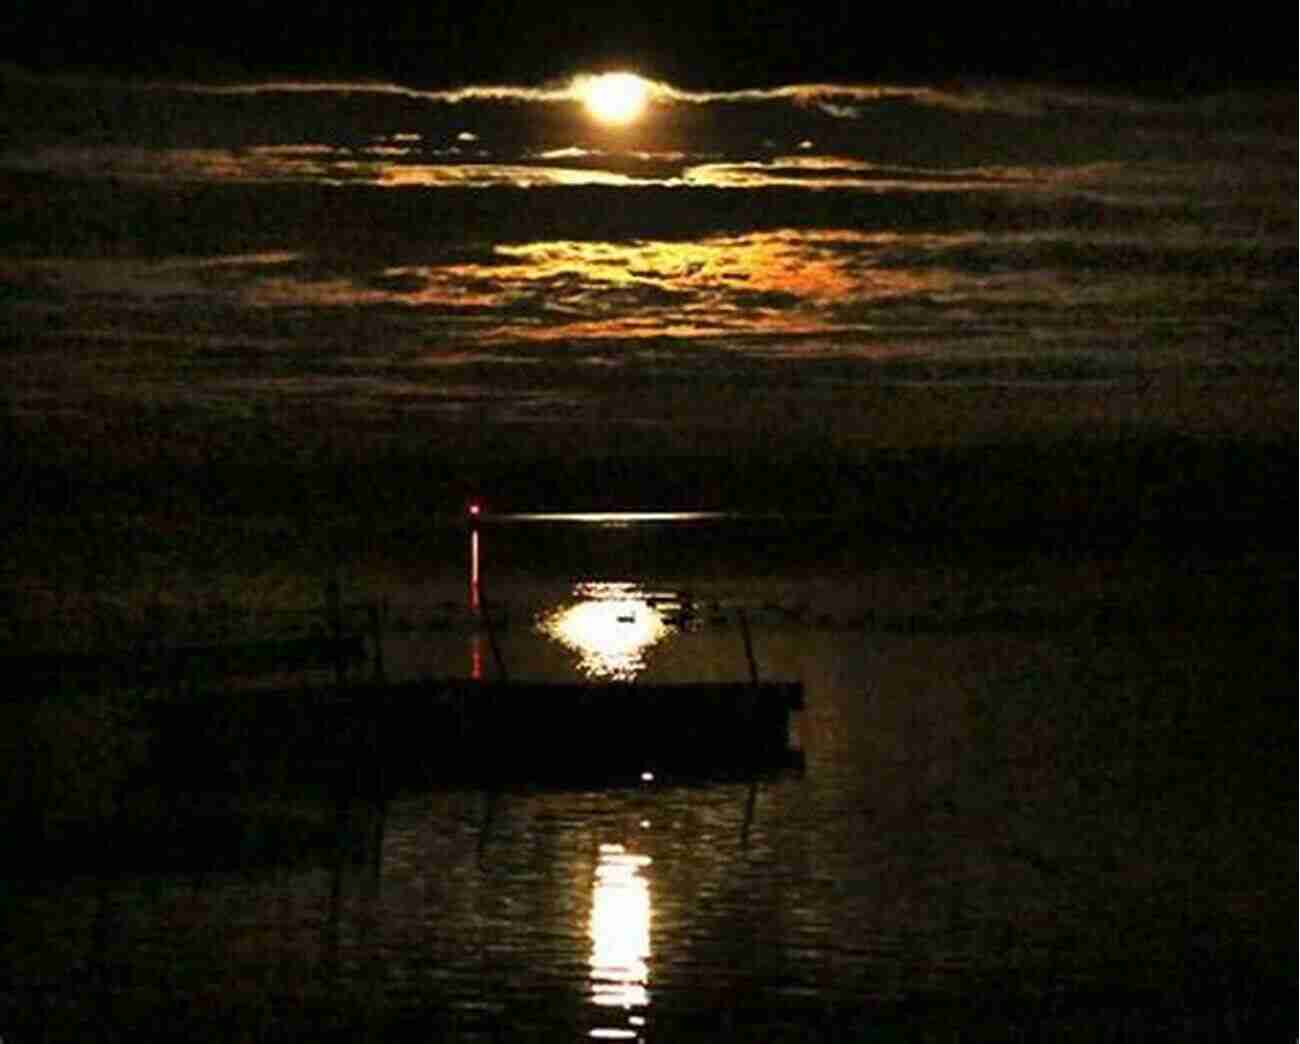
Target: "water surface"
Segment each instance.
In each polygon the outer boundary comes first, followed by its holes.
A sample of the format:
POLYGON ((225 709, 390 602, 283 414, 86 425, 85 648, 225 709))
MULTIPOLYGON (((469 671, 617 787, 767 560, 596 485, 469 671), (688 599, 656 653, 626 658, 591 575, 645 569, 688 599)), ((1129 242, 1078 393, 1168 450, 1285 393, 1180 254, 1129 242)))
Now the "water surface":
MULTIPOLYGON (((804 768, 755 781, 653 778, 611 789, 403 789, 384 803, 319 801, 300 789, 260 792, 222 860, 188 864, 183 852, 127 873, 82 868, 18 886, 4 958, 12 973, 6 1014, 20 1039, 106 1039, 145 1023, 211 1040, 240 1035, 399 1039, 862 1039, 880 1033, 1001 1039, 1016 1033, 1106 1035, 1128 1028, 1186 1039, 1218 1039, 1230 1024, 1278 1029, 1286 1022, 1295 957, 1288 913, 1294 906, 1293 682, 1279 618, 1294 610, 1294 558, 1288 555, 1056 557, 887 563, 853 576, 670 573, 626 554, 628 530, 586 522, 486 525, 480 578, 513 613, 495 634, 513 677, 665 680, 744 679, 750 670, 738 613, 744 610, 761 676, 802 680, 808 699, 791 732, 804 768), (523 526, 581 526, 582 543, 562 570, 546 560, 495 573, 488 544, 523 526)), ((494 672, 470 602, 468 559, 440 572, 448 599, 428 601, 432 586, 392 588, 384 665, 392 678, 494 672)), ((692 523, 628 523, 645 548, 691 540, 692 523)), ((618 751, 619 734, 590 736, 590 743, 618 751)))

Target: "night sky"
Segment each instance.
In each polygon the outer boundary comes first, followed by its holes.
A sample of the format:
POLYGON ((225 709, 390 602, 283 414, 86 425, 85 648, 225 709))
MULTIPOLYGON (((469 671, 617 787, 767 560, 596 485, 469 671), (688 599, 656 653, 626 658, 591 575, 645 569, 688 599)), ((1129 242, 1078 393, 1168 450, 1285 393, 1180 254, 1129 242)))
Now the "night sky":
POLYGON ((113 444, 107 467, 148 474, 195 469, 156 459, 197 438, 197 454, 260 425, 296 461, 309 441, 345 429, 507 457, 545 445, 554 454, 765 456, 775 445, 831 450, 1145 433, 1290 436, 1295 426, 1295 59, 1289 27, 1235 8, 1200 17, 1169 5, 1071 2, 991 12, 971 7, 738 4, 475 5, 298 3, 266 10, 245 0, 131 7, 21 2, 0 19, 0 183, 8 212, 0 234, 8 403, 29 447, 69 445, 65 420, 89 440, 77 469, 113 444), (583 112, 575 75, 627 68, 646 78, 653 96, 644 120, 613 128, 583 112))
POLYGON ((1293 83, 1297 66, 1289 19, 1263 5, 1220 7, 1194 13, 1181 5, 1121 0, 1055 2, 1033 5, 905 5, 733 3, 584 3, 549 6, 517 3, 461 5, 384 2, 361 5, 338 0, 267 5, 246 0, 176 4, 152 0, 120 8, 82 2, 18 0, 0 20, 0 55, 38 71, 78 68, 142 76, 217 78, 294 74, 383 78, 414 86, 499 82, 536 84, 588 67, 633 66, 644 75, 690 87, 735 87, 823 79, 842 82, 927 81, 990 77, 1134 88, 1163 93, 1293 83))

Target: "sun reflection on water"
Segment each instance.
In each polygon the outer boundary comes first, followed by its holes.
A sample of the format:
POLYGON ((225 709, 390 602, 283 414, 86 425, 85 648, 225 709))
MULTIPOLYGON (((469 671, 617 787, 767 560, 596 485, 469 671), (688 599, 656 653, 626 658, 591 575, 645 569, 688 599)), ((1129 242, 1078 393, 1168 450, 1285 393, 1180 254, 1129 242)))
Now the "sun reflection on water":
POLYGON ((590 1037, 605 1039, 638 1039, 645 1021, 643 1013, 650 1000, 647 984, 649 977, 651 902, 649 882, 640 872, 652 862, 651 857, 629 853, 622 844, 602 844, 595 874, 589 933, 592 943, 590 959, 591 1002, 603 1009, 622 1009, 626 1016, 624 1024, 597 1027, 590 1032, 590 1037))
POLYGON ((540 632, 555 640, 578 655, 577 669, 588 678, 621 681, 630 681, 644 669, 646 651, 669 635, 672 628, 641 586, 629 583, 588 583, 575 586, 574 593, 579 600, 557 608, 543 615, 537 625, 540 632))

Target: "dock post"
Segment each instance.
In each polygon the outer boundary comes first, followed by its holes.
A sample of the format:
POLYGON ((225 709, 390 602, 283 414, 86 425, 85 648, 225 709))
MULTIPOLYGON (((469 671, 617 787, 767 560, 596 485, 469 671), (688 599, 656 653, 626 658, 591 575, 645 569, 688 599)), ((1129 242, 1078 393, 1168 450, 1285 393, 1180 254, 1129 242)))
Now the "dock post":
POLYGON ((480 591, 479 607, 480 611, 480 621, 486 630, 491 651, 497 667, 499 678, 502 683, 509 683, 509 678, 506 664, 498 643, 487 600, 480 591))
MULTIPOLYGON (((746 611, 743 605, 738 609, 738 617, 748 665, 753 694, 753 707, 749 724, 751 734, 750 738, 751 744, 754 738, 752 734, 756 723, 762 720, 758 707, 759 691, 759 673, 746 611)), ((748 850, 750 832, 755 814, 758 791, 758 779, 756 775, 751 781, 748 792, 741 832, 742 850, 748 850)))
POLYGON ((325 598, 328 625, 334 645, 333 654, 336 687, 342 685, 344 668, 341 644, 342 626, 341 592, 338 577, 337 563, 335 563, 326 586, 325 598))
POLYGON ((756 689, 759 684, 759 675, 753 647, 752 639, 745 608, 741 606, 738 610, 738 617, 752 684, 756 689))
POLYGON ((380 683, 384 682, 386 678, 383 650, 385 624, 388 614, 387 598, 378 603, 370 602, 367 607, 374 650, 373 657, 373 681, 380 683))

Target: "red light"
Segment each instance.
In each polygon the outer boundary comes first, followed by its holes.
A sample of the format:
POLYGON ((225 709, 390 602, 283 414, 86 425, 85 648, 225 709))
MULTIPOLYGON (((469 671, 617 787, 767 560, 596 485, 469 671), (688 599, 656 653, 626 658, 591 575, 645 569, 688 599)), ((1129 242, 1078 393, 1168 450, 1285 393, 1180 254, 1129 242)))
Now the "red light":
POLYGON ((476 517, 481 514, 481 504, 476 501, 472 501, 468 506, 468 511, 471 516, 476 517))

